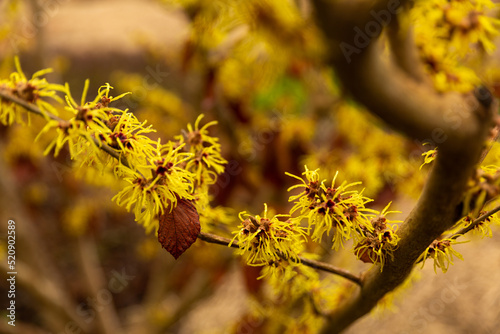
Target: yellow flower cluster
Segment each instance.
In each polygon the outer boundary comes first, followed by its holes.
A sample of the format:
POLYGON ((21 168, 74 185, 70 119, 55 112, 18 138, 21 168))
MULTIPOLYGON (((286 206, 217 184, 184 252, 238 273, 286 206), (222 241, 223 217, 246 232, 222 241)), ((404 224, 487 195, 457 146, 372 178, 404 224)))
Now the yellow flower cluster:
POLYGON ((311 59, 321 54, 323 47, 311 21, 306 18, 300 7, 289 1, 274 1, 252 0, 243 1, 213 0, 163 0, 168 3, 183 6, 191 15, 191 34, 184 60, 185 64, 193 62, 206 66, 212 71, 217 72, 217 81, 224 96, 230 101, 247 101, 258 92, 264 91, 289 70, 302 72, 302 61, 311 59))
POLYGON ((272 271, 285 269, 279 265, 283 261, 289 264, 298 262, 298 253, 303 250, 303 244, 306 234, 303 228, 299 225, 297 220, 293 219, 288 215, 276 215, 271 218, 267 218, 267 204, 265 204, 264 216, 260 217, 259 215, 253 216, 242 211, 239 215, 241 222, 241 228, 237 231, 233 241, 237 240, 240 248, 240 252, 244 257, 248 265, 259 266, 267 265, 272 271), (285 220, 280 220, 280 218, 288 218, 285 220))
POLYGON ((485 51, 489 53, 493 51, 495 46, 492 40, 497 35, 500 24, 500 20, 491 16, 491 11, 499 6, 490 0, 476 0, 472 1, 450 0, 428 1, 418 0, 410 12, 410 19, 415 27, 416 43, 420 50, 421 56, 433 78, 436 89, 440 91, 447 91, 452 90, 462 92, 469 91, 480 82, 474 70, 470 66, 478 55, 485 51))
POLYGON ((54 119, 50 119, 44 128, 40 131, 39 136, 55 129, 58 135, 52 141, 45 150, 44 154, 48 154, 53 148, 55 157, 67 143, 72 157, 76 157, 82 153, 99 156, 101 143, 103 142, 113 146, 115 137, 118 136, 118 131, 121 127, 115 128, 111 121, 120 117, 112 114, 117 113, 125 114, 127 112, 118 109, 109 107, 110 103, 127 94, 123 94, 117 97, 109 97, 109 93, 112 88, 109 84, 100 87, 97 97, 92 102, 85 102, 90 81, 86 80, 82 96, 81 103, 78 105, 71 95, 69 85, 66 84, 61 91, 66 94, 65 98, 67 105, 64 109, 73 116, 70 120, 54 119))
MULTIPOLYGON (((43 99, 48 97, 58 102, 62 102, 57 93, 65 90, 63 86, 55 84, 48 83, 47 80, 40 77, 52 71, 49 69, 41 70, 33 74, 31 79, 27 79, 21 68, 18 58, 16 56, 15 61, 16 72, 13 72, 8 79, 0 80, 0 91, 10 94, 28 103, 35 104, 46 118, 48 113, 58 115, 57 109, 48 102, 43 99)), ((3 101, 0 105, 0 122, 4 125, 11 125, 15 122, 25 124, 24 116, 29 117, 27 113, 18 105, 7 101, 3 101)))
MULTIPOLYGON (((474 227, 471 232, 478 235, 482 238, 487 237, 492 237, 493 233, 491 227, 492 223, 499 223, 498 217, 499 216, 495 214, 479 222, 475 223, 475 219, 468 216, 462 218, 454 227, 449 233, 458 233, 459 230, 463 228, 470 228, 471 225, 474 224, 474 227)), ((487 213, 487 211, 482 211, 477 215, 481 216, 487 213)))
POLYGON ((334 130, 329 131, 334 134, 329 142, 334 145, 324 144, 316 147, 303 159, 303 163, 313 169, 320 168, 322 173, 326 177, 333 177, 338 169, 343 171, 338 180, 360 180, 365 188, 365 195, 375 199, 379 193, 389 188, 393 191, 417 198, 424 182, 424 174, 418 172, 418 157, 420 149, 412 149, 413 145, 408 141, 401 140, 399 135, 380 126, 380 121, 360 106, 352 102, 341 102, 332 112, 333 121, 336 126, 334 130))
POLYGON ((390 221, 384 216, 395 211, 387 211, 391 203, 382 210, 379 217, 371 219, 373 230, 368 230, 362 226, 361 228, 365 237, 361 239, 354 248, 354 251, 357 257, 364 262, 369 263, 380 263, 380 270, 382 271, 387 259, 393 259, 393 253, 398 247, 399 236, 395 233, 398 225, 392 224, 391 226, 390 223, 395 223, 395 221, 390 221))
POLYGON ((500 168, 493 165, 482 166, 476 170, 475 175, 469 181, 468 188, 465 194, 463 212, 462 211, 463 216, 469 215, 474 218, 478 217, 480 212, 488 202, 496 197, 500 194, 500 168))
MULTIPOLYGON (((161 145, 161 141, 144 143, 147 149, 142 148, 142 153, 146 155, 145 163, 137 163, 138 169, 134 170, 122 165, 118 166, 119 174, 131 184, 114 197, 118 205, 126 206, 127 210, 134 208, 136 219, 144 224, 148 230, 157 229, 156 215, 163 213, 165 208, 169 210, 176 206, 177 200, 181 198, 197 200, 196 205, 201 211, 200 216, 209 217, 217 213, 209 206, 208 185, 215 183, 217 175, 223 172, 226 161, 221 155, 221 148, 217 138, 209 136, 207 128, 217 123, 212 121, 199 129, 199 124, 204 115, 200 115, 196 121, 194 127, 189 124, 187 132, 177 137, 175 142, 170 141, 161 145)), ((219 208, 218 212, 220 215, 223 209, 219 208)), ((144 140, 151 141, 146 136, 144 140)), ((124 156, 130 162, 129 156, 124 156)))
POLYGON ((149 231, 157 227, 156 217, 159 213, 163 213, 166 208, 169 211, 176 206, 178 199, 182 198, 190 200, 194 198, 192 194, 193 186, 193 175, 180 166, 181 164, 191 158, 191 154, 179 152, 182 146, 174 147, 174 143, 169 142, 163 146, 159 139, 154 148, 153 154, 149 158, 148 164, 141 166, 139 171, 128 168, 122 165, 118 166, 118 175, 130 184, 126 187, 113 198, 119 206, 125 206, 127 210, 133 210, 137 221, 142 223, 146 228, 149 231), (149 168, 149 173, 145 173, 149 168))
POLYGON ((366 204, 372 201, 360 192, 348 189, 358 184, 344 182, 339 185, 335 185, 336 175, 330 186, 325 185, 325 180, 321 180, 318 170, 309 170, 305 165, 304 178, 287 173, 285 173, 301 182, 289 188, 289 192, 299 188, 304 189, 297 194, 290 196, 289 201, 294 204, 287 215, 276 215, 271 219, 267 219, 267 204, 263 218, 251 216, 243 212, 239 215, 242 223, 233 240, 238 239, 240 251, 249 265, 263 266, 263 276, 277 277, 283 281, 289 281, 297 272, 299 254, 304 255, 305 251, 303 245, 304 241, 310 238, 315 242, 321 242, 325 233, 328 237, 332 233, 331 241, 333 250, 341 248, 347 240, 355 239, 354 253, 362 261, 380 265, 381 271, 387 260, 393 259, 393 252, 397 249, 399 237, 396 233, 397 229, 396 221, 387 220, 386 215, 396 211, 388 211, 391 202, 380 212, 367 208, 366 204), (303 228, 300 224, 304 220, 308 222, 307 228, 303 228))
POLYGON ((345 241, 358 236, 357 231, 362 227, 368 230, 372 229, 369 218, 374 211, 369 209, 365 208, 365 204, 373 200, 366 197, 361 193, 357 191, 347 189, 360 183, 361 182, 352 183, 348 184, 344 181, 341 185, 335 186, 336 174, 329 187, 325 186, 325 181, 320 181, 318 170, 310 171, 306 165, 304 174, 305 180, 297 176, 288 173, 286 174, 297 179, 303 183, 290 187, 289 191, 298 188, 304 188, 304 191, 296 195, 290 196, 289 201, 295 203, 290 212, 290 214, 298 213, 298 219, 306 219, 310 230, 314 226, 311 236, 313 241, 320 242, 325 232, 328 236, 333 231, 332 244, 333 249, 337 250, 342 246, 345 241))
POLYGON ((188 131, 183 135, 175 137, 178 141, 178 145, 183 146, 186 142, 190 150, 188 151, 194 157, 186 165, 185 169, 195 174, 196 186, 207 186, 215 183, 218 174, 222 173, 224 170, 224 166, 227 162, 221 155, 221 146, 219 143, 217 138, 209 136, 207 128, 218 123, 215 121, 209 122, 199 129, 199 124, 204 115, 200 115, 196 121, 194 127, 188 124, 188 131))
MULTIPOLYGON (((147 135, 156 131, 150 126, 146 126, 146 121, 140 122, 133 113, 113 107, 109 105, 129 93, 113 97, 110 94, 112 87, 108 84, 101 86, 96 97, 90 102, 86 101, 89 84, 86 80, 80 104, 72 96, 68 85, 62 86, 49 83, 40 77, 51 70, 38 71, 29 81, 24 75, 16 58, 17 72, 13 73, 9 79, 0 82, 0 91, 21 100, 32 112, 36 112, 44 116, 47 122, 37 137, 56 134, 45 149, 45 154, 52 152, 57 156, 63 148, 68 147, 71 158, 89 166, 96 167, 102 171, 111 171, 119 178, 129 183, 112 199, 119 205, 134 212, 136 220, 144 225, 149 232, 158 228, 157 216, 165 210, 172 210, 180 199, 199 200, 202 206, 208 205, 208 185, 215 183, 217 174, 223 173, 225 161, 222 157, 220 145, 217 139, 209 136, 207 128, 217 122, 211 122, 202 127, 199 126, 202 115, 196 120, 195 126, 188 125, 188 132, 173 141, 162 143, 160 138, 156 142, 147 135), (63 100, 56 93, 63 93, 66 104, 63 111, 71 116, 68 120, 57 117, 58 111, 46 98, 63 104, 63 100)), ((0 120, 3 124, 10 125, 15 121, 22 122, 27 111, 10 101, 0 98, 0 120)))
POLYGON ((453 264, 453 256, 455 256, 463 261, 463 257, 452 247, 454 244, 465 243, 463 242, 458 242, 454 239, 447 238, 443 239, 436 240, 424 251, 416 261, 416 263, 422 262, 422 267, 423 267, 427 258, 432 258, 434 261, 434 271, 436 272, 437 268, 440 268, 446 274, 450 264, 453 264))

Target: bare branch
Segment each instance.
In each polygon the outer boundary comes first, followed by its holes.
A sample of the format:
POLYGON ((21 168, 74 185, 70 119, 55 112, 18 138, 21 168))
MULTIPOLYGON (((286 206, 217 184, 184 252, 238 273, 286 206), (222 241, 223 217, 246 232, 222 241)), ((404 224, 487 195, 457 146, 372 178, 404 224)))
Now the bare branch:
POLYGON ((448 238, 452 239, 456 239, 461 236, 465 235, 467 233, 472 230, 494 214, 500 211, 500 206, 498 206, 474 220, 471 224, 466 227, 463 228, 448 238))
POLYGON ((427 85, 417 82, 383 54, 381 45, 375 39, 379 36, 370 37, 369 33, 377 24, 381 33, 383 25, 376 18, 384 14, 388 17, 385 21, 385 25, 395 19, 397 11, 391 4, 395 1, 379 1, 374 3, 370 1, 341 1, 313 0, 318 20, 330 46, 330 61, 348 92, 356 99, 394 128, 413 138, 423 141, 434 141, 443 150, 461 150, 477 132, 480 127, 481 120, 474 111, 478 103, 474 97, 467 99, 456 93, 439 94, 427 85))
POLYGON ((319 23, 331 46, 331 63, 347 91, 355 98, 393 127, 410 137, 423 141, 430 140, 439 145, 440 152, 429 175, 427 182, 415 207, 398 230, 400 240, 393 261, 388 261, 380 273, 380 266, 375 266, 363 275, 361 289, 356 291, 341 304, 330 316, 322 333, 339 333, 355 321, 369 312, 386 293, 391 291, 404 281, 411 271, 416 260, 429 244, 456 222, 456 207, 462 199, 462 194, 479 158, 492 121, 493 109, 482 104, 471 94, 467 96, 453 93, 439 94, 426 84, 418 81, 413 74, 406 69, 410 64, 394 64, 394 57, 385 57, 378 39, 382 28, 361 46, 359 36, 366 34, 381 20, 375 19, 383 13, 394 15, 389 20, 395 19, 399 8, 405 1, 341 1, 313 0, 319 23), (348 44, 355 49, 346 49, 348 44))
POLYGON ((302 258, 304 257, 299 257, 301 263, 312 268, 318 269, 327 272, 340 276, 349 280, 355 283, 360 286, 362 286, 362 282, 361 278, 355 275, 344 269, 336 267, 326 263, 310 259, 302 258))
MULTIPOLYGON (((61 122, 65 120, 56 116, 48 112, 42 112, 37 106, 10 94, 0 89, 0 100, 3 99, 9 101, 18 105, 24 108, 29 112, 39 115, 45 118, 47 118, 61 122)), ((117 151, 105 143, 102 142, 96 138, 92 136, 92 140, 95 145, 108 154, 112 157, 121 162, 121 164, 125 166, 130 169, 132 168, 126 159, 120 155, 117 151)))
POLYGON ((4 90, 0 89, 0 97, 6 100, 16 104, 22 107, 28 111, 43 117, 47 117, 50 119, 58 121, 64 121, 64 120, 50 113, 45 113, 40 110, 35 104, 32 104, 18 97, 8 93, 4 90))
POLYGON ((229 246, 233 248, 239 248, 239 244, 235 241, 231 243, 231 239, 209 233, 201 232, 198 236, 199 239, 204 241, 207 242, 225 246, 229 246))
MULTIPOLYGON (((344 269, 336 267, 326 263, 301 257, 299 255, 299 261, 303 264, 312 268, 317 269, 337 275, 347 279, 361 286, 361 278, 355 275, 344 269)), ((238 242, 232 242, 231 244, 231 239, 208 233, 201 232, 198 236, 199 239, 207 242, 221 245, 225 246, 229 246, 235 248, 239 248, 238 242)))

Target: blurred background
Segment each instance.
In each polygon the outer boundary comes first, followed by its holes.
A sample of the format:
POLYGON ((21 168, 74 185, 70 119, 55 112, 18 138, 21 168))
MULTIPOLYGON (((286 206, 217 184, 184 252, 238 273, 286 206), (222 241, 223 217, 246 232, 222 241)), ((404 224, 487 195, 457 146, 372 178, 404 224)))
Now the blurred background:
MULTIPOLYGON (((210 232, 229 237, 239 223, 236 213, 245 210, 259 215, 265 202, 276 212, 289 212, 287 189, 294 181, 283 172, 300 175, 305 164, 311 169, 320 168, 322 177, 330 179, 339 171, 339 181, 362 181, 366 196, 374 199, 371 207, 380 209, 393 200, 391 209, 402 211, 398 218, 403 219, 420 193, 428 167, 419 170, 425 146, 396 134, 354 102, 344 97, 333 72, 324 63, 326 49, 315 26, 309 0, 278 2, 251 1, 238 3, 231 1, 156 1, 0 0, 0 76, 5 79, 13 71, 14 55, 18 55, 27 76, 43 68, 54 68, 47 78, 50 82, 69 83, 75 99, 79 100, 85 79, 90 79, 89 98, 107 81, 114 87, 114 95, 133 92, 114 106, 128 109, 157 129, 156 137, 171 139, 202 113, 206 115, 202 123, 217 119, 218 125, 211 128, 211 134, 220 138, 228 168, 211 190, 213 206, 221 206, 220 222, 215 220, 210 232)), ((0 243, 2 247, 0 294, 2 302, 0 333, 149 333, 265 333, 252 316, 248 297, 260 295, 259 269, 245 267, 231 249, 198 241, 177 261, 161 247, 154 234, 147 234, 126 211, 110 200, 123 184, 102 182, 97 174, 82 173, 64 150, 57 158, 42 155, 50 137, 34 140, 44 122, 33 118, 31 126, 0 126, 0 243), (16 327, 7 326, 6 239, 8 219, 16 221, 16 327)), ((455 247, 464 256, 446 274, 436 273, 429 262, 410 288, 401 293, 391 310, 375 312, 352 327, 347 333, 498 333, 500 322, 500 240, 496 235, 455 247)), ((322 259, 358 273, 370 267, 356 260, 348 250, 334 254, 327 243, 314 249, 322 259)))

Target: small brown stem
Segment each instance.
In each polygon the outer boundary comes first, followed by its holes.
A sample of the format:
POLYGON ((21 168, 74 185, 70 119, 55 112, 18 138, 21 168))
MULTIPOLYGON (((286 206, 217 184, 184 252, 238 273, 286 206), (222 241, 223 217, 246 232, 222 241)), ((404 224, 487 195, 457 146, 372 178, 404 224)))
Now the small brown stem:
POLYGON ((42 112, 37 106, 26 101, 18 97, 6 92, 5 90, 0 89, 0 98, 2 98, 6 100, 16 104, 24 108, 28 111, 43 117, 47 117, 53 120, 59 121, 64 121, 64 120, 52 114, 47 112, 47 113, 42 112))
MULTIPOLYGON (((299 256, 298 258, 301 263, 312 268, 320 270, 334 274, 340 276, 349 280, 355 283, 360 286, 362 285, 361 278, 355 275, 344 269, 336 267, 326 263, 301 257, 299 256)), ((205 242, 228 246, 235 248, 239 248, 238 242, 232 242, 231 244, 231 239, 208 233, 201 232, 197 237, 205 242)))
POLYGON ((198 235, 199 239, 209 243, 212 243, 221 245, 225 246, 229 246, 233 248, 239 248, 239 244, 235 241, 231 243, 231 239, 220 236, 214 234, 202 232, 198 235))
POLYGON ((499 206, 481 216, 474 220, 471 224, 466 227, 463 228, 448 238, 452 239, 456 239, 461 236, 465 235, 467 233, 472 230, 485 220, 491 216, 499 211, 500 211, 500 206, 499 206))
MULTIPOLYGON (((60 122, 65 121, 65 120, 59 117, 48 112, 42 112, 37 106, 4 91, 0 89, 0 100, 3 99, 9 101, 18 105, 24 108, 29 112, 39 115, 46 118, 60 122)), ((93 137, 92 138, 93 143, 102 150, 117 160, 123 165, 130 169, 132 168, 128 162, 124 157, 121 157, 119 153, 107 144, 100 141, 97 138, 93 137)))
POLYGON ((360 286, 362 286, 362 282, 361 278, 355 275, 344 269, 336 267, 326 263, 310 259, 302 258, 304 257, 299 257, 301 263, 312 268, 318 269, 327 272, 340 276, 349 280, 355 283, 360 286))

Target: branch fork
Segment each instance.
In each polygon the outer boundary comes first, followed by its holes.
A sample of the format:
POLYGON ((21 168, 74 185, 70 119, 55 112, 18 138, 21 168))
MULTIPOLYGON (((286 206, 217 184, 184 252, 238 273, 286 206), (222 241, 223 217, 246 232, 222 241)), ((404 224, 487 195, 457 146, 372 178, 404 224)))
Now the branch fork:
POLYGON ((420 254, 437 238, 456 223, 456 208, 462 199, 462 195, 479 159, 492 124, 495 105, 484 88, 474 94, 442 93, 436 92, 424 74, 416 56, 416 47, 410 43, 413 39, 410 27, 401 32, 397 19, 398 14, 409 1, 375 1, 341 1, 313 0, 319 25, 331 48, 329 62, 334 68, 347 92, 393 128, 405 135, 421 142, 431 141, 439 145, 439 152, 417 204, 400 227, 397 233, 401 239, 394 254, 394 260, 386 263, 382 272, 376 265, 363 275, 361 288, 343 302, 329 317, 322 333, 339 333, 370 311, 385 294, 393 290, 407 278, 420 254), (393 16, 381 25, 389 25, 388 35, 392 57, 384 56, 380 34, 372 35, 368 44, 346 57, 340 46, 348 41, 355 41, 363 30, 367 35, 374 19, 373 13, 391 12, 393 16))

